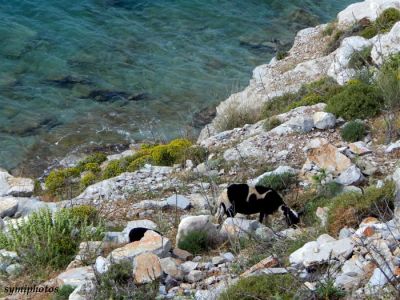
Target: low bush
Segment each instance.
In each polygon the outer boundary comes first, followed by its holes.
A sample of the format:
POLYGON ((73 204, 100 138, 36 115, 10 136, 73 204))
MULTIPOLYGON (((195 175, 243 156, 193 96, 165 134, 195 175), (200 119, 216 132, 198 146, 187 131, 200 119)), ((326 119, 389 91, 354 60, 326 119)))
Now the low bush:
POLYGON ((360 35, 364 37, 365 38, 369 39, 377 35, 378 34, 385 33, 391 30, 391 29, 394 25, 396 23, 400 20, 400 10, 399 10, 395 8, 388 8, 381 13, 377 19, 360 32, 360 35))
POLYGON ((278 51, 276 54, 276 58, 277 60, 281 60, 287 57, 289 53, 286 51, 278 51))
POLYGON ((77 218, 79 221, 79 223, 90 224, 92 224, 96 226, 100 224, 99 214, 98 210, 94 207, 89 205, 80 205, 78 206, 74 206, 68 209, 73 217, 77 218))
POLYGON ((119 175, 125 171, 125 170, 121 165, 121 161, 119 160, 114 160, 109 162, 103 172, 102 177, 104 179, 108 179, 119 175))
POLYGON ((72 181, 80 175, 80 170, 77 168, 63 168, 65 169, 60 169, 52 170, 49 174, 45 181, 45 185, 47 190, 53 195, 57 195, 65 193, 65 190, 67 186, 71 185, 72 181))
POLYGON ((184 163, 187 161, 185 160, 190 160, 196 165, 197 165, 206 161, 208 153, 207 149, 201 146, 194 145, 194 146, 189 147, 184 153, 183 157, 182 158, 182 163, 184 163))
POLYGON ((343 290, 339 288, 334 285, 334 280, 330 279, 325 282, 321 282, 317 285, 316 289, 316 293, 317 299, 326 300, 324 299, 334 300, 338 300, 343 298, 346 296, 346 292, 343 290))
POLYGON ((346 124, 343 127, 340 132, 341 134, 342 139, 348 142, 355 142, 360 140, 364 137, 366 133, 366 129, 364 124, 362 122, 358 121, 351 121, 346 124))
POLYGON ((271 188, 278 191, 286 189, 291 185, 296 182, 296 175, 292 174, 293 173, 285 172, 287 173, 278 174, 274 174, 267 176, 262 177, 258 182, 257 185, 259 185, 271 188))
POLYGON ((126 299, 149 300, 155 299, 158 293, 158 285, 156 281, 152 283, 139 286, 135 285, 132 278, 133 270, 132 264, 127 261, 124 261, 120 263, 113 263, 105 274, 96 274, 96 280, 95 284, 96 286, 94 299, 126 299))
POLYGON ((286 110, 288 111, 295 108, 303 106, 309 106, 314 105, 320 103, 322 103, 326 101, 322 96, 315 94, 310 94, 302 98, 298 101, 296 101, 287 106, 286 110))
POLYGON ((273 117, 266 120, 265 119, 264 126, 263 126, 266 131, 269 131, 278 126, 282 124, 282 123, 278 118, 274 117, 273 117))
POLYGON ((286 111, 287 107, 291 104, 301 99, 302 96, 296 93, 288 93, 281 96, 278 96, 271 99, 263 105, 262 110, 262 118, 264 119, 269 118, 282 113, 286 111))
POLYGON ((371 216, 378 217, 384 219, 391 217, 391 211, 393 208, 393 204, 395 187, 393 182, 386 182, 382 188, 377 188, 372 186, 365 189, 364 194, 354 193, 345 193, 333 198, 330 202, 328 217, 328 229, 331 234, 335 235, 344 227, 354 227, 358 226, 359 222, 366 217, 371 216))
POLYGON ((236 283, 228 287, 229 288, 220 295, 219 300, 252 300, 257 299, 264 300, 283 299, 281 300, 304 299, 305 295, 311 296, 307 289, 302 286, 301 282, 296 280, 293 276, 289 274, 283 275, 265 275, 253 276, 241 279, 236 283))
POLYGON ((153 162, 152 157, 149 155, 144 155, 144 156, 137 158, 129 163, 127 170, 129 172, 133 172, 138 170, 144 166, 146 164, 152 164, 153 162))
POLYGON ((77 167, 81 169, 81 171, 83 171, 86 164, 95 164, 99 165, 105 161, 107 160, 107 155, 103 153, 99 152, 97 152, 88 156, 78 163, 77 167))
POLYGON ((76 288, 70 285, 62 285, 57 291, 51 298, 51 300, 68 300, 69 298, 69 296, 75 289, 76 288))
POLYGON ((370 117, 376 116, 379 112, 382 105, 382 99, 376 87, 357 80, 355 80, 348 83, 343 90, 329 99, 326 111, 332 113, 337 116, 340 116, 347 120, 356 119, 356 118, 363 119, 370 117))
POLYGON ((0 248, 12 251, 16 251, 21 259, 22 265, 29 270, 32 279, 43 276, 49 275, 48 269, 58 270, 63 269, 69 264, 76 254, 80 243, 85 240, 96 240, 102 238, 103 226, 99 224, 95 231, 92 230, 92 225, 87 217, 83 218, 73 213, 72 209, 62 209, 52 215, 51 211, 47 209, 43 209, 31 214, 29 219, 23 221, 16 226, 10 225, 7 233, 0 232, 0 248))
POLYGON ((95 183, 97 179, 97 176, 92 172, 88 172, 82 177, 80 181, 80 185, 82 190, 91 185, 95 183))
POLYGON ((204 231, 200 230, 196 230, 198 231, 192 231, 190 232, 181 239, 178 245, 178 248, 188 251, 193 254, 199 254, 203 253, 207 251, 211 248, 213 247, 213 243, 208 237, 208 233, 204 231))
POLYGON ((368 47, 366 47, 362 50, 353 52, 353 53, 350 57, 350 59, 348 65, 349 67, 354 69, 359 70, 366 66, 370 66, 373 64, 372 60, 371 55, 372 46, 368 47))
POLYGON ((230 104, 230 106, 225 110, 223 114, 219 115, 215 120, 215 129, 219 132, 230 130, 236 128, 242 127, 247 124, 253 124, 260 120, 260 115, 257 110, 248 109, 244 108, 237 108, 235 104, 230 104))
POLYGON ((101 170, 100 165, 97 163, 86 163, 83 167, 83 171, 87 171, 95 173, 99 173, 101 170))

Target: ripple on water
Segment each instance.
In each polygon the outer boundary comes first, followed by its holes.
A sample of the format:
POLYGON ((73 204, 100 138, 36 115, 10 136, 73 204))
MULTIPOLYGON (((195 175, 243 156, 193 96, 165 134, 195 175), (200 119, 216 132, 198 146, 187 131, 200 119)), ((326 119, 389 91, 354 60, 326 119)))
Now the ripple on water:
POLYGON ((215 0, 203 1, 166 0, 146 1, 124 0, 39 0, 35 1, 1 1, 0 9, 0 167, 14 168, 26 160, 33 168, 44 165, 55 157, 64 155, 79 145, 101 145, 107 143, 126 143, 155 135, 166 139, 181 135, 188 125, 205 111, 247 84, 252 70, 255 66, 267 62, 278 48, 287 46, 297 29, 332 18, 336 12, 353 1, 308 0, 264 1, 215 0), (311 13, 312 17, 305 17, 304 11, 311 13))

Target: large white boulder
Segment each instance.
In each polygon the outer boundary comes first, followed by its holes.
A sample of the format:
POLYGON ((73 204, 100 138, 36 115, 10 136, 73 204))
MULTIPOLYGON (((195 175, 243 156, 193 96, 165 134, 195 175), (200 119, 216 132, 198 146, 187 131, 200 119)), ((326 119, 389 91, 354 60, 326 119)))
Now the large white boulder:
POLYGON ((303 265, 304 267, 308 267, 315 264, 322 264, 327 262, 331 259, 335 259, 343 258, 347 259, 353 251, 354 243, 352 239, 348 238, 337 240, 326 234, 322 234, 316 241, 312 241, 307 243, 301 248, 292 253, 289 257, 289 260, 292 265, 303 265))
POLYGON ((346 186, 352 185, 356 185, 360 183, 364 180, 364 177, 359 168, 354 165, 352 165, 347 169, 343 172, 340 175, 335 181, 339 183, 346 186))
POLYGON ((32 195, 34 191, 34 182, 32 179, 19 177, 15 177, 9 174, 8 172, 0 170, 0 196, 13 196, 28 197, 32 195))
POLYGON ((388 8, 393 7, 400 9, 400 0, 367 0, 362 2, 358 2, 350 5, 338 14, 338 26, 342 29, 347 28, 364 18, 374 21, 380 14, 384 10, 388 8))
POLYGON ((387 57, 393 54, 400 52, 400 22, 397 22, 393 27, 390 32, 386 34, 382 34, 374 37, 374 45, 371 52, 371 57, 376 64, 382 64, 387 57))
POLYGON ((0 218, 2 218, 7 217, 5 216, 11 217, 16 213, 18 206, 18 201, 16 198, 12 197, 0 197, 0 218))
POLYGON ((176 239, 176 245, 178 246, 182 239, 191 232, 196 231, 202 231, 206 232, 209 238, 213 240, 219 238, 218 233, 216 226, 212 222, 212 216, 208 215, 201 215, 197 216, 188 216, 182 219, 178 227, 176 239))
POLYGON ((321 129, 322 130, 335 127, 336 122, 336 118, 332 113, 322 112, 315 112, 313 116, 314 125, 317 129, 321 129))
POLYGON ((254 220, 250 220, 241 218, 227 218, 221 227, 220 232, 221 237, 226 238, 224 239, 232 238, 243 237, 256 234, 255 233, 255 232, 261 225, 258 221, 254 220))

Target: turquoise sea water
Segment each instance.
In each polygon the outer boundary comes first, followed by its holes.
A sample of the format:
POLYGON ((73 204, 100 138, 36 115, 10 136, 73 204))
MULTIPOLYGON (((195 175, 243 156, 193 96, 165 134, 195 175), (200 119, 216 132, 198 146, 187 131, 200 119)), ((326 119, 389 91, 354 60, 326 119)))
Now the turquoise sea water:
POLYGON ((230 0, 163 0, 145 1, 123 0, 24 0, 6 1, 0 0, 0 166, 11 169, 22 165, 42 166, 78 147, 111 143, 127 143, 153 137, 166 139, 181 135, 189 129, 195 132, 200 125, 193 123, 193 116, 202 109, 214 106, 230 94, 246 85, 255 66, 268 62, 278 48, 288 47, 296 31, 314 22, 324 22, 334 18, 337 12, 353 1, 347 0, 286 0, 272 1, 250 0, 246 1, 230 0))

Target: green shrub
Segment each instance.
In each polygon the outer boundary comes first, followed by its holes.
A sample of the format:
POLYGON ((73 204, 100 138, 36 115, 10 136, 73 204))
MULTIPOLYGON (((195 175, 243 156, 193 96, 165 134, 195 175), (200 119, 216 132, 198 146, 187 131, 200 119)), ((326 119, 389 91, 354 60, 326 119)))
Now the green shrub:
POLYGON ((379 33, 378 29, 372 24, 368 26, 360 32, 360 36, 361 36, 367 39, 370 39, 375 36, 379 33))
POLYGON ((145 164, 149 164, 153 163, 152 157, 149 155, 145 155, 143 156, 142 156, 129 163, 127 170, 129 172, 133 172, 138 170, 144 166, 145 164))
POLYGON ((92 206, 88 205, 81 205, 77 206, 74 206, 68 209, 73 217, 77 218, 81 224, 82 221, 86 224, 90 224, 97 225, 99 224, 99 214, 96 208, 92 206))
POLYGON ((93 163, 99 165, 105 161, 107 160, 107 155, 103 153, 97 152, 98 153, 94 153, 88 156, 78 163, 77 167, 83 170, 82 168, 87 164, 89 164, 93 163))
POLYGON ((95 183, 97 179, 97 176, 92 172, 88 172, 82 177, 80 181, 80 185, 81 189, 84 189, 91 185, 95 183))
POLYGON ((361 36, 367 39, 369 39, 381 33, 385 33, 391 30, 391 29, 394 25, 396 23, 400 20, 400 12, 398 9, 394 8, 389 8, 385 10, 384 10, 376 20, 365 28, 360 33, 361 36))
POLYGON ((87 171, 95 173, 99 173, 101 170, 100 165, 97 163, 86 163, 83 167, 83 171, 87 171))
POLYGON ((196 231, 192 231, 190 232, 181 239, 178 245, 178 248, 188 251, 193 254, 200 254, 209 250, 213 245, 212 241, 208 238, 208 235, 206 231, 198 230, 196 231))
POLYGON ((372 60, 371 55, 372 46, 368 47, 366 47, 362 50, 353 52, 350 58, 348 65, 351 68, 359 70, 365 66, 369 66, 373 64, 372 60))
POLYGON ((269 131, 278 126, 282 124, 282 123, 278 118, 274 117, 273 117, 266 120, 265 119, 264 125, 264 129, 267 131, 269 131))
POLYGON ((126 299, 149 300, 155 299, 158 293, 158 285, 156 281, 152 283, 139 286, 135 285, 132 278, 133 270, 132 264, 127 261, 123 261, 119 263, 113 263, 105 274, 97 274, 95 284, 96 286, 94 299, 106 299, 121 300, 126 299))
POLYGON ((103 227, 99 225, 96 229, 96 231, 92 231, 87 220, 73 215, 71 209, 62 209, 53 215, 49 209, 43 209, 31 214, 29 220, 24 220, 16 226, 9 225, 7 233, 0 232, 0 247, 12 251, 16 251, 21 259, 22 265, 29 270, 32 277, 47 275, 49 267, 55 270, 65 269, 77 253, 79 244, 84 240, 89 240, 101 238, 103 227))
POLYGON ((326 111, 342 117, 347 120, 356 119, 356 118, 363 119, 370 117, 376 116, 380 110, 382 104, 382 100, 376 88, 376 87, 367 84, 360 81, 354 80, 347 84, 342 91, 329 99, 326 111))
POLYGON ((334 181, 332 181, 322 185, 319 189, 319 196, 321 196, 327 198, 331 198, 336 196, 340 194, 343 190, 343 185, 334 181))
POLYGON ((287 188, 292 184, 296 182, 296 175, 292 174, 293 173, 285 172, 287 173, 278 174, 274 174, 267 176, 262 177, 258 182, 257 185, 259 185, 271 188, 278 191, 283 190, 287 188))
POLYGON ((358 121, 351 121, 344 125, 344 126, 340 131, 342 139, 348 142, 355 142, 360 140, 364 137, 366 133, 366 129, 364 124, 362 122, 358 121))
POLYGON ((68 300, 69 298, 69 296, 75 289, 76 288, 70 285, 62 285, 52 297, 51 300, 68 300))
POLYGON ((253 276, 245 278, 241 278, 238 282, 228 287, 229 288, 220 295, 219 300, 252 300, 257 299, 266 300, 283 299, 281 300, 304 299, 298 296, 307 293, 300 282, 296 280, 293 276, 289 274, 283 275, 267 275, 253 276))
POLYGON ((195 145, 190 147, 184 153, 182 164, 183 163, 187 160, 191 160, 195 165, 197 165, 201 163, 206 161, 208 153, 206 148, 200 146, 195 145))
POLYGON ((103 179, 106 179, 111 178, 117 176, 126 171, 121 165, 121 161, 119 160, 114 160, 109 162, 104 170, 102 175, 103 179))
POLYGON ((302 96, 296 93, 288 93, 281 96, 278 96, 271 99, 263 105, 262 110, 262 116, 265 120, 266 119, 279 114, 285 112, 287 107, 294 102, 300 100, 302 96))
POLYGON ((80 174, 80 170, 77 168, 66 168, 62 169, 52 170, 49 174, 45 181, 45 185, 47 190, 52 194, 54 195, 63 193, 68 185, 70 185, 73 178, 77 178, 80 174))
POLYGON ((325 282, 321 282, 317 285, 316 290, 316 294, 318 298, 322 300, 327 299, 332 300, 336 300, 344 298, 346 296, 346 292, 343 290, 339 288, 334 285, 334 280, 331 279, 325 282))
POLYGON ((379 217, 384 219, 391 217, 391 211, 393 208, 393 203, 395 191, 395 186, 393 182, 386 182, 382 188, 377 188, 372 186, 365 189, 364 194, 354 193, 345 193, 333 198, 330 202, 328 217, 328 228, 331 234, 336 235, 344 226, 352 227, 356 227, 361 220, 369 216, 379 217))
POLYGON ((169 166, 180 161, 183 158, 186 151, 192 144, 189 140, 183 139, 176 139, 165 145, 158 145, 151 149, 151 157, 155 164, 160 165, 164 165, 169 166))
POLYGON ((311 94, 302 98, 298 101, 296 101, 290 104, 286 109, 288 111, 298 107, 305 106, 309 106, 325 102, 324 98, 322 96, 315 94, 311 94))
POLYGON ((276 58, 277 60, 281 60, 287 57, 289 53, 286 51, 278 51, 276 55, 276 58))

